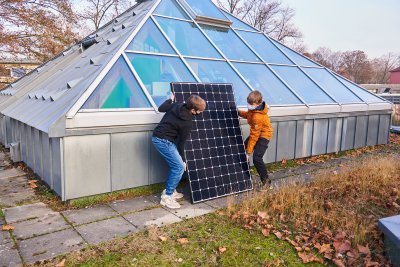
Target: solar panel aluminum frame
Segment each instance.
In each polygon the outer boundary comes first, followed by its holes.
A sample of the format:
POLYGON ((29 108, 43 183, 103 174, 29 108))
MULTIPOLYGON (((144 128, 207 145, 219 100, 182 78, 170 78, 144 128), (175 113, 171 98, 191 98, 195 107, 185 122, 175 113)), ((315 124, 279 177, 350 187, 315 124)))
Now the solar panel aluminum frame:
MULTIPOLYGON (((229 83, 195 83, 175 82, 171 84, 171 91, 175 96, 175 101, 182 102, 186 101, 185 93, 183 92, 181 93, 176 91, 176 86, 189 85, 204 86, 204 88, 211 86, 224 86, 232 89, 231 94, 233 98, 233 102, 235 110, 236 110, 235 114, 237 117, 237 125, 235 125, 234 118, 230 118, 232 122, 232 128, 227 125, 226 129, 230 128, 234 129, 238 129, 238 135, 234 134, 236 138, 240 134, 240 142, 236 139, 236 146, 238 153, 236 154, 240 157, 241 153, 244 160, 243 162, 240 158, 239 161, 240 167, 242 170, 243 179, 241 180, 237 179, 236 188, 232 188, 232 184, 231 182, 228 188, 228 184, 223 183, 218 187, 223 187, 223 189, 229 188, 228 192, 224 194, 219 194, 217 188, 216 176, 212 176, 215 180, 215 185, 213 189, 215 188, 216 196, 209 197, 204 199, 201 192, 200 179, 191 179, 191 173, 190 169, 183 175, 188 178, 191 191, 191 195, 192 203, 197 203, 218 198, 245 192, 248 191, 253 190, 253 186, 249 163, 246 159, 245 152, 245 148, 242 131, 240 127, 239 120, 239 116, 236 104, 236 102, 233 90, 233 85, 229 83), (194 189, 192 183, 198 182, 199 186, 198 193, 201 197, 200 199, 194 196, 194 189), (239 183, 245 184, 243 189, 239 188, 239 183), (243 151, 239 148, 241 144, 243 151), (245 169, 243 168, 243 164, 245 164, 245 169), (246 175, 249 178, 245 179, 246 175)), ((226 167, 229 171, 229 164, 227 161, 226 164, 221 164, 218 166, 226 167)), ((218 148, 217 144, 214 146, 210 146, 207 140, 208 147, 210 150, 213 148, 217 149, 218 148)), ((225 146, 223 146, 225 155, 234 155, 234 152, 226 153, 225 146)), ((188 142, 185 145, 185 154, 188 159, 188 150, 186 149, 188 142)), ((231 167, 240 168, 231 163, 231 167)), ((221 181, 223 181, 223 175, 221 169, 221 181)), ((197 131, 199 128, 193 128, 192 131, 197 131)), ((236 178, 239 173, 235 171, 236 178)), ((195 165, 197 160, 193 159, 195 165)), ((194 120, 198 119, 200 117, 195 117, 194 120)), ((212 171, 214 174, 214 168, 212 167, 212 171)), ((202 117, 204 113, 198 116, 202 117)), ((230 178, 232 175, 228 172, 230 178)), ((204 90, 204 94, 208 91, 204 90)), ((210 151, 211 158, 213 156, 210 151)), ((190 165, 188 161, 188 169, 190 165)), ((192 142, 191 139, 187 141, 192 142)), ((209 169, 205 167, 204 170, 209 169)), ((221 157, 220 153, 218 158, 221 157)), ((193 94, 197 94, 194 91, 193 94)), ((231 115, 235 115, 232 112, 231 115)), ((205 126, 204 129, 208 129, 205 126)), ((193 155, 195 153, 193 149, 193 155)), ((193 135, 191 134, 189 138, 193 135)), ((215 144, 217 142, 215 139, 215 144)), ((217 112, 217 109, 214 110, 217 112)), ((205 100, 207 101, 207 97, 205 100)), ((224 117, 225 119, 225 112, 224 117)), ((207 105, 208 108, 208 102, 207 105)))

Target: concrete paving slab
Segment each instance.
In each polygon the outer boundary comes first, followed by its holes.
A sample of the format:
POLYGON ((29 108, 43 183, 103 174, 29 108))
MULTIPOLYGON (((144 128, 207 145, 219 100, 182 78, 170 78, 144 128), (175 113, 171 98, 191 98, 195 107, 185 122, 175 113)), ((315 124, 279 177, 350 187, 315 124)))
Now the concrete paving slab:
POLYGON ((122 217, 117 217, 110 219, 101 221, 83 225, 76 227, 76 229, 87 242, 91 244, 96 244, 105 241, 110 240, 116 237, 125 236, 133 232, 139 231, 138 229, 131 224, 122 217))
POLYGON ((85 246, 85 242, 75 231, 71 229, 61 231, 20 241, 19 246, 21 254, 27 264, 31 264, 35 262, 53 258, 61 254, 81 249, 85 246))
POLYGON ((229 202, 227 201, 229 201, 228 197, 223 197, 219 198, 211 200, 204 202, 206 204, 216 209, 219 209, 227 207, 229 202))
POLYGON ((4 244, 0 243, 0 267, 7 267, 22 266, 22 263, 19 255, 18 252, 14 247, 14 246, 13 242, 9 242, 4 244))
POLYGON ((35 218, 40 218, 48 214, 53 213, 53 211, 45 204, 41 202, 37 203, 21 206, 10 208, 4 209, 5 217, 7 223, 11 224, 16 222, 35 218))
POLYGON ((99 205, 97 206, 96 206, 84 209, 74 210, 70 210, 62 212, 65 217, 73 224, 75 225, 79 225, 93 222, 116 216, 119 214, 107 205, 99 205))
POLYGON ((0 174, 0 179, 8 178, 12 177, 23 176, 26 174, 24 172, 18 169, 14 168, 9 168, 11 169, 6 169, 1 171, 0 174))
POLYGON ((22 177, 6 178, 0 179, 0 203, 4 206, 12 207, 25 202, 30 202, 35 201, 36 198, 33 190, 29 187, 27 178, 24 176, 20 176, 22 177))
POLYGON ((6 243, 13 242, 13 241, 10 236, 10 233, 7 231, 0 231, 0 244, 4 244, 6 243))
POLYGON ((204 203, 192 204, 189 202, 183 202, 185 203, 180 203, 182 208, 174 210, 170 209, 166 209, 168 210, 175 215, 183 219, 191 218, 204 215, 212 212, 216 209, 204 203))
POLYGON ((124 218, 133 224, 140 229, 143 229, 149 226, 154 225, 160 227, 181 221, 182 221, 180 218, 168 211, 162 208, 157 208, 149 210, 143 211, 131 214, 124 215, 124 218))
POLYGON ((149 201, 149 199, 145 197, 140 197, 136 198, 127 200, 122 200, 116 201, 110 204, 111 208, 112 208, 116 211, 121 214, 126 213, 134 212, 146 209, 155 206, 154 202, 149 201))
POLYGON ((66 229, 71 227, 65 220, 58 212, 52 212, 54 213, 47 214, 39 218, 23 221, 12 224, 15 228, 13 232, 17 239, 25 239, 30 238, 41 235, 50 233, 61 230, 66 229))

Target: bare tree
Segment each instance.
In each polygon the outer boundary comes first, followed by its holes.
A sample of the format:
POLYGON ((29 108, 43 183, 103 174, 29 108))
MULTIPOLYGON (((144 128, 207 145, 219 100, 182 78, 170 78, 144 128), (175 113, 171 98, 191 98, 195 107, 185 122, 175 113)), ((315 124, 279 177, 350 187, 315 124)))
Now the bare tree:
POLYGON ((0 52, 2 57, 18 56, 19 57, 30 57, 42 62, 61 52, 67 46, 71 44, 77 36, 72 29, 76 22, 74 14, 69 0, 0 0, 0 52))
POLYGON ((91 30, 97 30, 105 23, 111 20, 116 17, 133 4, 133 1, 127 0, 86 0, 78 2, 77 7, 83 7, 83 9, 77 12, 78 17, 85 21, 89 22, 91 30))
POLYGON ((350 77, 354 82, 359 83, 368 83, 371 79, 372 73, 372 69, 371 64, 365 52, 363 51, 358 50, 354 51, 348 51, 343 53, 341 59, 341 66, 349 73, 350 77))
POLYGON ((342 61, 341 63, 342 57, 342 52, 338 51, 334 52, 330 49, 326 47, 320 47, 311 54, 311 58, 322 65, 336 72, 340 71, 342 67, 342 61))
POLYGON ((259 30, 267 34, 277 40, 283 42, 287 42, 291 40, 300 39, 302 35, 292 22, 295 12, 292 8, 283 6, 283 4, 278 0, 216 0, 218 5, 259 30))
POLYGON ((378 58, 373 59, 371 63, 372 64, 373 72, 373 77, 371 83, 381 84, 385 84, 388 82, 389 76, 389 71, 396 68, 396 67, 400 66, 400 55, 391 52, 378 58))

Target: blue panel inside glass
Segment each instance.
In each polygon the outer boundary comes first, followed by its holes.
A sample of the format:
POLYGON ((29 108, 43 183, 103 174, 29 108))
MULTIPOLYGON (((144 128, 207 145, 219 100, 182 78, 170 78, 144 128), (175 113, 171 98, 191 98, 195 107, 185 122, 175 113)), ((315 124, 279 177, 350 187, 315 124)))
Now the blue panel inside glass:
POLYGON ((252 48, 265 62, 269 63, 286 64, 293 65, 294 63, 289 60, 281 51, 274 46, 272 42, 261 33, 256 33, 241 31, 237 31, 238 33, 252 48))
POLYGON ((346 87, 335 78, 331 73, 324 69, 318 68, 303 68, 304 71, 314 80, 326 91, 330 94, 340 103, 352 103, 363 102, 355 95, 346 87))
POLYGON ((162 0, 154 12, 154 14, 157 14, 172 17, 184 19, 190 19, 176 2, 175 0, 162 0))
POLYGON ((202 28, 214 43, 225 55, 228 59, 246 61, 261 61, 241 40, 231 29, 224 29, 205 25, 201 25, 202 28))
POLYGON ((218 8, 209 0, 185 0, 187 3, 198 16, 205 16, 223 20, 227 20, 226 18, 218 8))
POLYGON ((300 97, 304 99, 306 103, 311 104, 334 103, 334 101, 313 82, 297 67, 281 66, 271 66, 272 69, 277 72, 277 73, 300 97))
POLYGON ((170 93, 170 82, 194 82, 195 80, 180 58, 175 57, 159 56, 136 54, 130 54, 129 52, 128 56, 133 66, 141 80, 157 105, 161 104, 166 100, 170 93))
POLYGON ((111 69, 82 107, 84 109, 100 109, 123 108, 141 108, 152 107, 133 75, 124 59, 121 57, 111 69))
POLYGON ((345 84, 346 88, 347 87, 355 93, 362 99, 366 102, 369 103, 384 102, 383 100, 375 96, 371 93, 368 92, 357 85, 337 75, 335 75, 341 82, 345 84))
POLYGON ((321 67, 308 59, 304 56, 297 53, 283 45, 276 41, 271 39, 289 58, 297 64, 301 66, 306 66, 321 67))
POLYGON ((265 65, 259 64, 235 63, 234 66, 238 69, 241 74, 253 88, 253 89, 258 90, 263 94, 264 99, 267 103, 272 105, 291 104, 302 104, 300 100, 268 69, 265 65))
POLYGON ((223 61, 200 60, 188 59, 188 63, 190 64, 191 68, 196 74, 202 82, 209 83, 232 83, 234 90, 237 104, 244 106, 247 104, 246 99, 251 90, 227 63, 223 61))
POLYGON ((232 27, 237 29, 241 29, 255 31, 255 29, 254 29, 245 23, 228 13, 229 12, 222 11, 228 18, 228 19, 232 21, 232 27))
POLYGON ((221 56, 201 32, 194 23, 158 17, 156 19, 165 33, 169 36, 168 37, 174 44, 180 52, 182 54, 188 56, 195 56, 213 58, 221 58, 221 56))
POLYGON ((130 50, 148 52, 152 52, 170 54, 176 54, 171 46, 167 41, 151 19, 148 19, 133 40, 129 45, 127 49, 130 50))

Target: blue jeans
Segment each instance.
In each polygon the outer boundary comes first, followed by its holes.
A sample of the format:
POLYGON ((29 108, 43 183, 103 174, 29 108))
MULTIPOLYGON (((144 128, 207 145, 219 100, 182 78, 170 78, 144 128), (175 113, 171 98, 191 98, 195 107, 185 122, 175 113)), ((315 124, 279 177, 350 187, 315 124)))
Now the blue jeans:
POLYGON ((181 179, 184 172, 184 163, 179 153, 175 144, 167 140, 163 139, 153 136, 152 138, 152 142, 157 150, 163 157, 167 162, 170 168, 167 179, 166 184, 166 195, 172 195, 179 183, 181 179))

